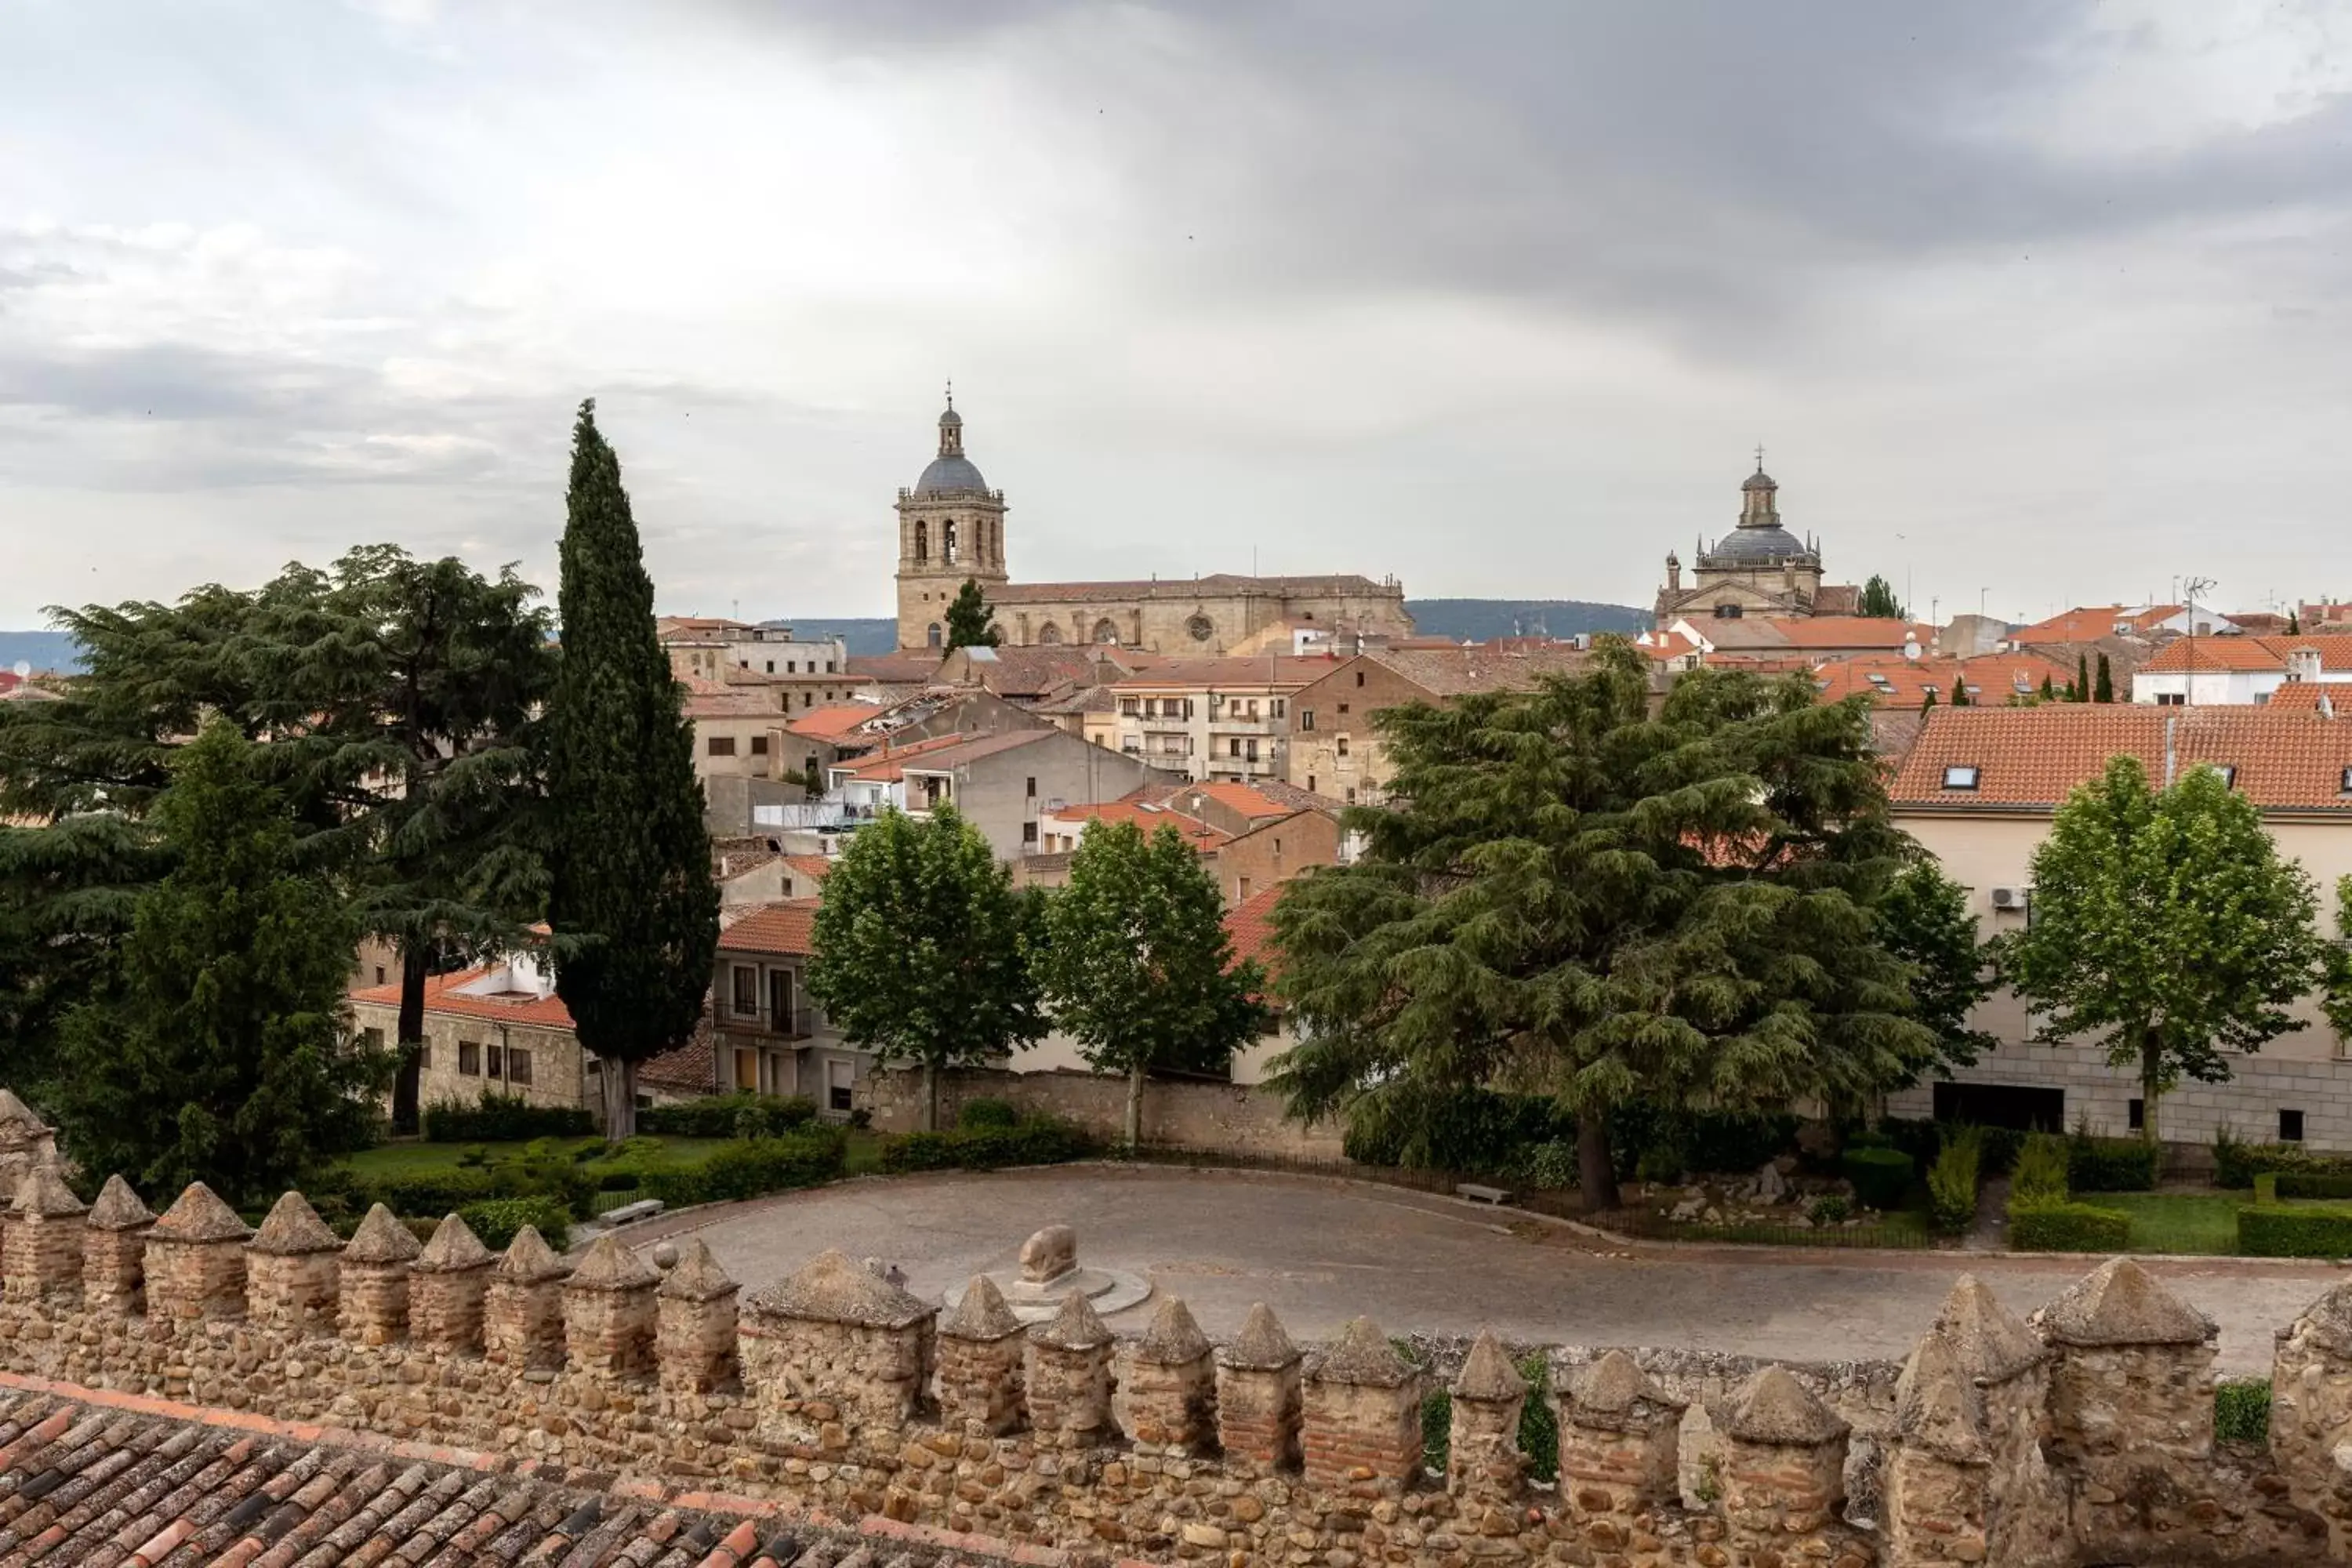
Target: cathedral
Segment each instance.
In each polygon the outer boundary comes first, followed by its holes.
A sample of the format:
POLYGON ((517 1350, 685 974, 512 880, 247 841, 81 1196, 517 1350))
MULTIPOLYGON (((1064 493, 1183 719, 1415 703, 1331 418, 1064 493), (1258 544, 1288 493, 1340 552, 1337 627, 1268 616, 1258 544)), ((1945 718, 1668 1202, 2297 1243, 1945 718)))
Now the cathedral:
POLYGON ((938 453, 912 487, 898 491, 898 635, 902 650, 942 647, 948 609, 967 578, 980 584, 1003 643, 1010 646, 1097 643, 1171 654, 1220 655, 1277 626, 1391 637, 1411 635, 1402 584, 1351 574, 1261 577, 1223 574, 1188 579, 1032 584, 1011 583, 1006 567, 1004 492, 991 489, 965 451, 962 422, 950 396, 939 422, 938 453))
POLYGON ((1822 563, 1817 541, 1801 540, 1783 527, 1777 505, 1777 484, 1763 469, 1760 447, 1756 470, 1741 486, 1741 512, 1735 530, 1708 549, 1702 541, 1695 549, 1693 582, 1685 586, 1679 557, 1670 551, 1665 559, 1665 583, 1655 599, 1654 625, 1664 629, 1677 618, 1735 618, 1748 615, 1780 617, 1854 615, 1860 589, 1853 584, 1824 584, 1822 563))

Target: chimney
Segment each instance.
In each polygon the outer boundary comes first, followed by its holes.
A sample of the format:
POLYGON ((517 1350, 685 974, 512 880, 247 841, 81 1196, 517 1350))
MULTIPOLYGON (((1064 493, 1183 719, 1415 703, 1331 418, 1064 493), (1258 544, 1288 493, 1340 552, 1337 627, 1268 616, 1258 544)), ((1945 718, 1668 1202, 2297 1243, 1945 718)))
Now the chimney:
POLYGON ((2163 786, 2168 789, 2175 781, 2177 763, 2177 717, 2167 716, 2165 731, 2165 751, 2163 778, 2163 786))

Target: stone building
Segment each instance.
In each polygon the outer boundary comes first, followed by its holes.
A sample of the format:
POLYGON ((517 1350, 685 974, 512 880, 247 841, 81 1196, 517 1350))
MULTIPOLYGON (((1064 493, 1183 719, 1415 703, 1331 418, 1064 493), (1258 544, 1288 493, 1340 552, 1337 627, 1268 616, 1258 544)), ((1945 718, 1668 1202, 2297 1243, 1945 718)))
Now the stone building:
POLYGON ((1370 721, 1381 710, 1418 701, 1441 706, 1473 692, 1530 689, 1543 676, 1572 674, 1585 664, 1588 653, 1570 645, 1542 643, 1531 645, 1376 650, 1338 662, 1291 697, 1294 717, 1286 762, 1287 782, 1293 786, 1349 804, 1376 804, 1383 798, 1393 771, 1382 738, 1370 721))
POLYGON ((981 584, 1005 645, 1099 644, 1172 653, 1222 655, 1267 626, 1286 622, 1367 635, 1402 636, 1412 630, 1400 583, 1352 574, 1265 577, 1222 574, 1187 579, 1045 584, 1013 584, 1007 571, 1004 492, 991 488, 964 451, 962 419, 950 404, 939 420, 939 451, 912 487, 898 491, 898 619, 900 649, 943 647, 948 608, 967 578, 981 584))
MULTIPOLYGON (((574 1109, 597 1104, 599 1091, 591 1086, 587 1055, 580 1045, 568 1010, 555 993, 551 972, 527 954, 517 954, 500 962, 427 978, 418 1100, 421 1105, 475 1101, 486 1091, 521 1098, 535 1105, 574 1109)), ((389 984, 355 987, 349 995, 354 1022, 371 1045, 380 1047, 398 1037, 400 987, 396 970, 389 984)))
POLYGON ((1777 505, 1777 484, 1762 468, 1760 448, 1757 470, 1743 482, 1741 511, 1735 530, 1710 547, 1700 542, 1695 550, 1693 580, 1685 585, 1680 558, 1670 550, 1665 561, 1665 582, 1654 602, 1654 624, 1664 628, 1678 617, 1735 618, 1746 616, 1853 615, 1859 601, 1859 587, 1824 584, 1822 557, 1816 541, 1801 540, 1783 527, 1777 505))

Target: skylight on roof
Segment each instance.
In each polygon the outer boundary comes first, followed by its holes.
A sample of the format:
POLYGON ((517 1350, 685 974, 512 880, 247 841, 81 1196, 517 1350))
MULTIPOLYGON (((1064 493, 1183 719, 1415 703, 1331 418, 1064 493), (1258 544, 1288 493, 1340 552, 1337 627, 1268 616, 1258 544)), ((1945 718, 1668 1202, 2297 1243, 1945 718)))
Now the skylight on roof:
POLYGON ((2234 788, 2238 773, 2238 768, 2234 764, 2214 763, 2209 765, 2221 774, 2225 786, 2234 788))
POLYGON ((1947 766, 1943 772, 1943 787, 1951 790, 1974 790, 1978 787, 1979 770, 1975 765, 1957 764, 1947 766))
POLYGON ((2347 766, 2342 770, 2339 780, 2339 793, 2352 795, 2352 766, 2347 766))

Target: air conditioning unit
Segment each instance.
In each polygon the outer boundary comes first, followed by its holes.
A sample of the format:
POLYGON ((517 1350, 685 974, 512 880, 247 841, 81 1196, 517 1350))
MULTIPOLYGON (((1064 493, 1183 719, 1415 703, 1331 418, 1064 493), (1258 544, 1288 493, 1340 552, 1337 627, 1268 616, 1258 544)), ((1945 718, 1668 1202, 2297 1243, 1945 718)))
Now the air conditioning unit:
POLYGON ((1997 886, 1990 889, 1991 906, 1998 910, 2022 910, 2028 906, 2029 889, 2011 886, 1997 886))

